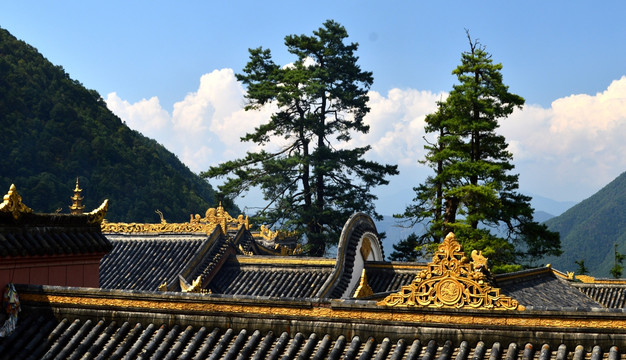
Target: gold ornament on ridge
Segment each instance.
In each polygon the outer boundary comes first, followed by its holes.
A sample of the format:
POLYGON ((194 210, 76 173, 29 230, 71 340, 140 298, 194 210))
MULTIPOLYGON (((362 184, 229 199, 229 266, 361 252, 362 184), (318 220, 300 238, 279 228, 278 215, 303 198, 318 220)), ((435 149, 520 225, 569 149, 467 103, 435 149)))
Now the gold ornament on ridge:
POLYGON ((474 250, 471 255, 473 261, 469 262, 464 253, 454 234, 450 232, 439 246, 427 268, 421 271, 409 285, 403 286, 399 292, 391 294, 384 299, 378 302, 378 305, 390 306, 415 307, 492 309, 511 310, 521 310, 525 309, 518 302, 510 297, 500 294, 500 289, 494 288, 490 285, 487 259, 478 251, 474 250))

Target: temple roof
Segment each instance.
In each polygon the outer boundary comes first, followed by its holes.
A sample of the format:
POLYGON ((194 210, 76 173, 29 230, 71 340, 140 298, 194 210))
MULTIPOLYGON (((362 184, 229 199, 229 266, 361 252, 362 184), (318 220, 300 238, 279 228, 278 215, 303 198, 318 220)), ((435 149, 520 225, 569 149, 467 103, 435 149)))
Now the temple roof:
POLYGON ((427 308, 416 309, 381 307, 370 301, 342 300, 306 300, 198 294, 141 292, 124 290, 104 290, 30 285, 17 287, 23 308, 17 330, 7 338, 0 338, 0 353, 11 358, 83 358, 228 359, 420 359, 424 360, 499 359, 626 359, 622 349, 626 342, 626 313, 607 309, 590 312, 533 310, 515 311, 427 308))
MULTIPOLYGON (((370 217, 359 212, 347 220, 339 240, 336 258, 313 258, 301 256, 284 244, 277 234, 266 229, 262 241, 243 221, 234 227, 220 220, 209 229, 210 217, 220 213, 216 210, 185 224, 155 224, 147 226, 129 223, 100 237, 114 250, 102 260, 100 271, 102 289, 57 286, 15 285, 23 306, 14 333, 0 340, 0 358, 60 358, 275 359, 346 359, 498 360, 535 359, 610 360, 625 359, 626 334, 625 283, 564 274, 548 266, 502 275, 490 275, 486 259, 478 251, 468 258, 453 234, 449 234, 428 263, 385 262, 375 225, 370 217)), ((18 198, 14 188, 0 211, 3 227, 13 231, 1 239, 0 252, 18 246, 35 250, 52 240, 59 238, 73 242, 57 245, 65 251, 83 251, 73 245, 89 243, 85 234, 90 228, 98 234, 102 213, 79 215, 33 214, 18 198), (18 244, 14 234, 25 233, 18 244)))
POLYGON ((563 277, 558 271, 554 271, 549 267, 542 267, 544 268, 531 269, 523 271, 501 275, 496 278, 496 282, 503 292, 514 298, 526 307, 553 309, 572 308, 584 309, 599 308, 603 308, 604 306, 583 293, 576 287, 576 283, 563 277))
POLYGON ((368 359, 445 360, 538 359, 547 360, 584 359, 597 360, 608 359, 617 360, 625 357, 618 346, 594 347, 590 350, 582 345, 568 345, 551 346, 539 343, 519 343, 503 338, 501 342, 437 340, 409 336, 376 338, 356 335, 331 335, 323 332, 299 331, 295 333, 268 330, 259 326, 240 329, 230 327, 194 326, 178 323, 171 326, 157 322, 116 321, 67 317, 59 319, 52 316, 26 316, 18 331, 6 339, 0 339, 0 352, 12 358, 57 358, 62 359, 87 357, 92 358, 119 358, 186 359, 316 359, 368 359))
MULTIPOLYGON (((273 249, 267 246, 267 235, 262 242, 242 224, 237 231, 228 225, 220 224, 210 227, 211 233, 186 229, 181 226, 164 222, 149 227, 144 224, 127 224, 122 227, 107 223, 103 227, 114 248, 102 261, 100 269, 101 288, 117 289, 156 290, 179 291, 196 280, 199 289, 220 294, 244 295, 255 296, 318 297, 350 298, 357 286, 360 274, 367 261, 380 261, 383 257, 382 250, 373 221, 367 215, 357 213, 347 221, 341 236, 336 259, 321 259, 302 257, 283 245, 275 244, 273 249), (168 225, 173 226, 161 231, 154 230, 168 225), (230 228, 226 232, 221 230, 222 225, 230 228)), ((267 228, 260 233, 273 234, 267 228)))
POLYGON ((131 237, 126 234, 110 235, 106 235, 113 245, 113 250, 104 257, 100 264, 100 284, 101 288, 118 289, 155 290, 163 283, 172 284, 178 284, 178 275, 184 272, 189 266, 200 263, 207 254, 209 249, 209 237, 203 234, 147 234, 143 236, 135 235, 131 237))
POLYGON ((316 258, 297 258, 245 256, 231 256, 207 287, 214 294, 221 294, 239 296, 253 296, 291 298, 313 298, 317 296, 334 268, 335 263, 332 259, 316 258))
POLYGON ((0 205, 0 257, 22 257, 52 255, 64 255, 108 252, 112 248, 111 244, 100 232, 100 223, 106 213, 107 205, 107 200, 97 209, 89 213, 79 215, 35 213, 24 204, 16 188, 13 184, 9 191, 4 197, 4 201, 0 205))

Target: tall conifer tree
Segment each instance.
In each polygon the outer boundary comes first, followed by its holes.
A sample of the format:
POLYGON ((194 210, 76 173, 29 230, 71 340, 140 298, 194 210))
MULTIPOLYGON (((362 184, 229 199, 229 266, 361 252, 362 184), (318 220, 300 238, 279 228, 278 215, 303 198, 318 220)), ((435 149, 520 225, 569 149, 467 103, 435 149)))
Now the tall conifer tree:
POLYGON ((397 174, 397 166, 385 165, 363 159, 370 146, 350 148, 344 144, 349 142, 354 132, 368 133, 369 126, 364 123, 364 116, 369 112, 367 93, 373 81, 372 73, 361 70, 355 54, 358 44, 344 42, 348 35, 344 27, 330 19, 312 35, 290 35, 285 38, 286 49, 297 58, 290 66, 281 67, 273 63, 270 50, 260 48, 250 49, 250 59, 242 73, 236 76, 247 88, 247 110, 254 110, 271 103, 279 108, 268 121, 243 137, 241 141, 250 141, 261 145, 262 150, 248 153, 245 158, 226 162, 205 172, 204 177, 219 177, 231 175, 219 189, 225 196, 234 197, 256 186, 260 187, 268 204, 257 216, 258 221, 301 232, 306 240, 310 255, 323 255, 328 245, 337 241, 345 221, 354 211, 364 211, 376 215, 373 205, 376 196, 371 193, 371 187, 388 184, 387 176, 397 174), (277 150, 270 150, 273 139, 282 138, 286 144, 277 150))
POLYGON ((480 43, 472 40, 468 33, 470 51, 462 54, 461 63, 453 72, 460 83, 455 85, 446 100, 439 103, 437 112, 426 116, 426 132, 435 134, 435 141, 426 145, 427 154, 424 163, 434 169, 435 173, 414 189, 416 194, 414 201, 401 216, 414 222, 427 220, 431 223, 427 231, 420 239, 421 244, 437 243, 450 231, 455 232, 468 253, 474 249, 483 250, 483 254, 490 258, 496 271, 508 271, 520 268, 520 264, 543 255, 558 255, 560 251, 559 234, 548 231, 546 227, 533 221, 533 210, 529 203, 531 198, 518 193, 518 176, 510 173, 513 168, 512 155, 507 149, 508 145, 504 137, 496 133, 500 121, 510 115, 516 107, 521 108, 525 102, 523 98, 508 91, 508 86, 503 84, 501 71, 502 65, 493 63, 491 56, 480 43))

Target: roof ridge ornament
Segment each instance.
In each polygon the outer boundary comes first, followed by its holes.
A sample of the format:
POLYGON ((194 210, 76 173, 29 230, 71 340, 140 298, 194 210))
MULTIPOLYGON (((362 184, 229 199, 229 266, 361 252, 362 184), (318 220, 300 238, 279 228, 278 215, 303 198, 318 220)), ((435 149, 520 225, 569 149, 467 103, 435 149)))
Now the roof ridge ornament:
POLYGON ((82 205, 82 201, 85 197, 81 196, 82 189, 79 188, 79 179, 77 176, 76 181, 76 185, 74 190, 74 195, 69 198, 72 200, 72 204, 73 205, 69 206, 70 212, 73 215, 78 215, 83 214, 83 212, 85 207, 86 206, 82 205))
POLYGON ((88 213, 87 212, 88 218, 88 223, 90 224, 101 223, 101 225, 104 221, 104 219, 108 210, 108 199, 105 199, 101 205, 97 208, 88 213))
POLYGON ((370 296, 374 294, 373 290, 372 289, 368 283, 365 269, 363 269, 361 275, 360 282, 355 292, 353 297, 356 298, 361 298, 370 296))
POLYGON ((489 309, 506 310, 524 310, 523 306, 510 297, 500 294, 500 289, 491 287, 490 275, 487 266, 487 259, 478 251, 474 250, 471 255, 473 260, 469 262, 462 249, 461 245, 456 239, 455 233, 449 233, 439 246, 433 257, 433 261, 429 263, 427 269, 421 271, 409 285, 403 286, 399 292, 391 294, 376 304, 386 306, 450 308, 489 309))
POLYGON ((8 212, 12 214, 15 220, 19 219, 23 214, 27 213, 31 213, 34 211, 22 203, 22 199, 17 190, 15 185, 12 184, 7 194, 3 196, 3 201, 0 205, 0 212, 8 212))

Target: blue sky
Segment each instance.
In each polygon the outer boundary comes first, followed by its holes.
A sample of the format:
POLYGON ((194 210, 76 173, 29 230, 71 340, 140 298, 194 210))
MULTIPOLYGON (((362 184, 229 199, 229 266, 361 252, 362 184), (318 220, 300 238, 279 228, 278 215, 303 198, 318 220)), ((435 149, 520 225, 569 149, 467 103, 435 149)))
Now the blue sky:
MULTIPOLYGON (((400 173, 386 189, 378 189, 380 210, 384 213, 401 212, 414 186, 430 172, 416 162, 423 157, 423 116, 434 110, 434 102, 446 96, 456 79, 450 74, 467 48, 466 29, 486 47, 495 61, 503 63, 504 80, 511 91, 525 97, 527 106, 502 123, 501 131, 510 142, 522 191, 560 201, 579 201, 588 197, 626 170, 626 148, 622 139, 626 132, 626 3, 618 1, 595 2, 563 1, 492 2, 326 1, 309 2, 241 1, 217 2, 112 1, 104 2, 67 1, 47 2, 20 1, 0 3, 0 26, 38 49, 42 54, 89 88, 99 91, 112 110, 130 126, 156 139, 174 152, 195 172, 240 155, 249 147, 236 141, 247 130, 261 123, 271 110, 254 114, 242 112, 243 90, 232 75, 240 71, 248 59, 247 49, 260 46, 272 49, 276 63, 287 64, 293 60, 282 45, 287 34, 310 34, 327 19, 334 19, 346 27, 351 41, 359 43, 360 66, 374 74, 369 135, 355 138, 355 144, 372 144, 371 159, 400 165, 400 173)), ((241 201, 253 208, 257 200, 253 196, 241 201)))

